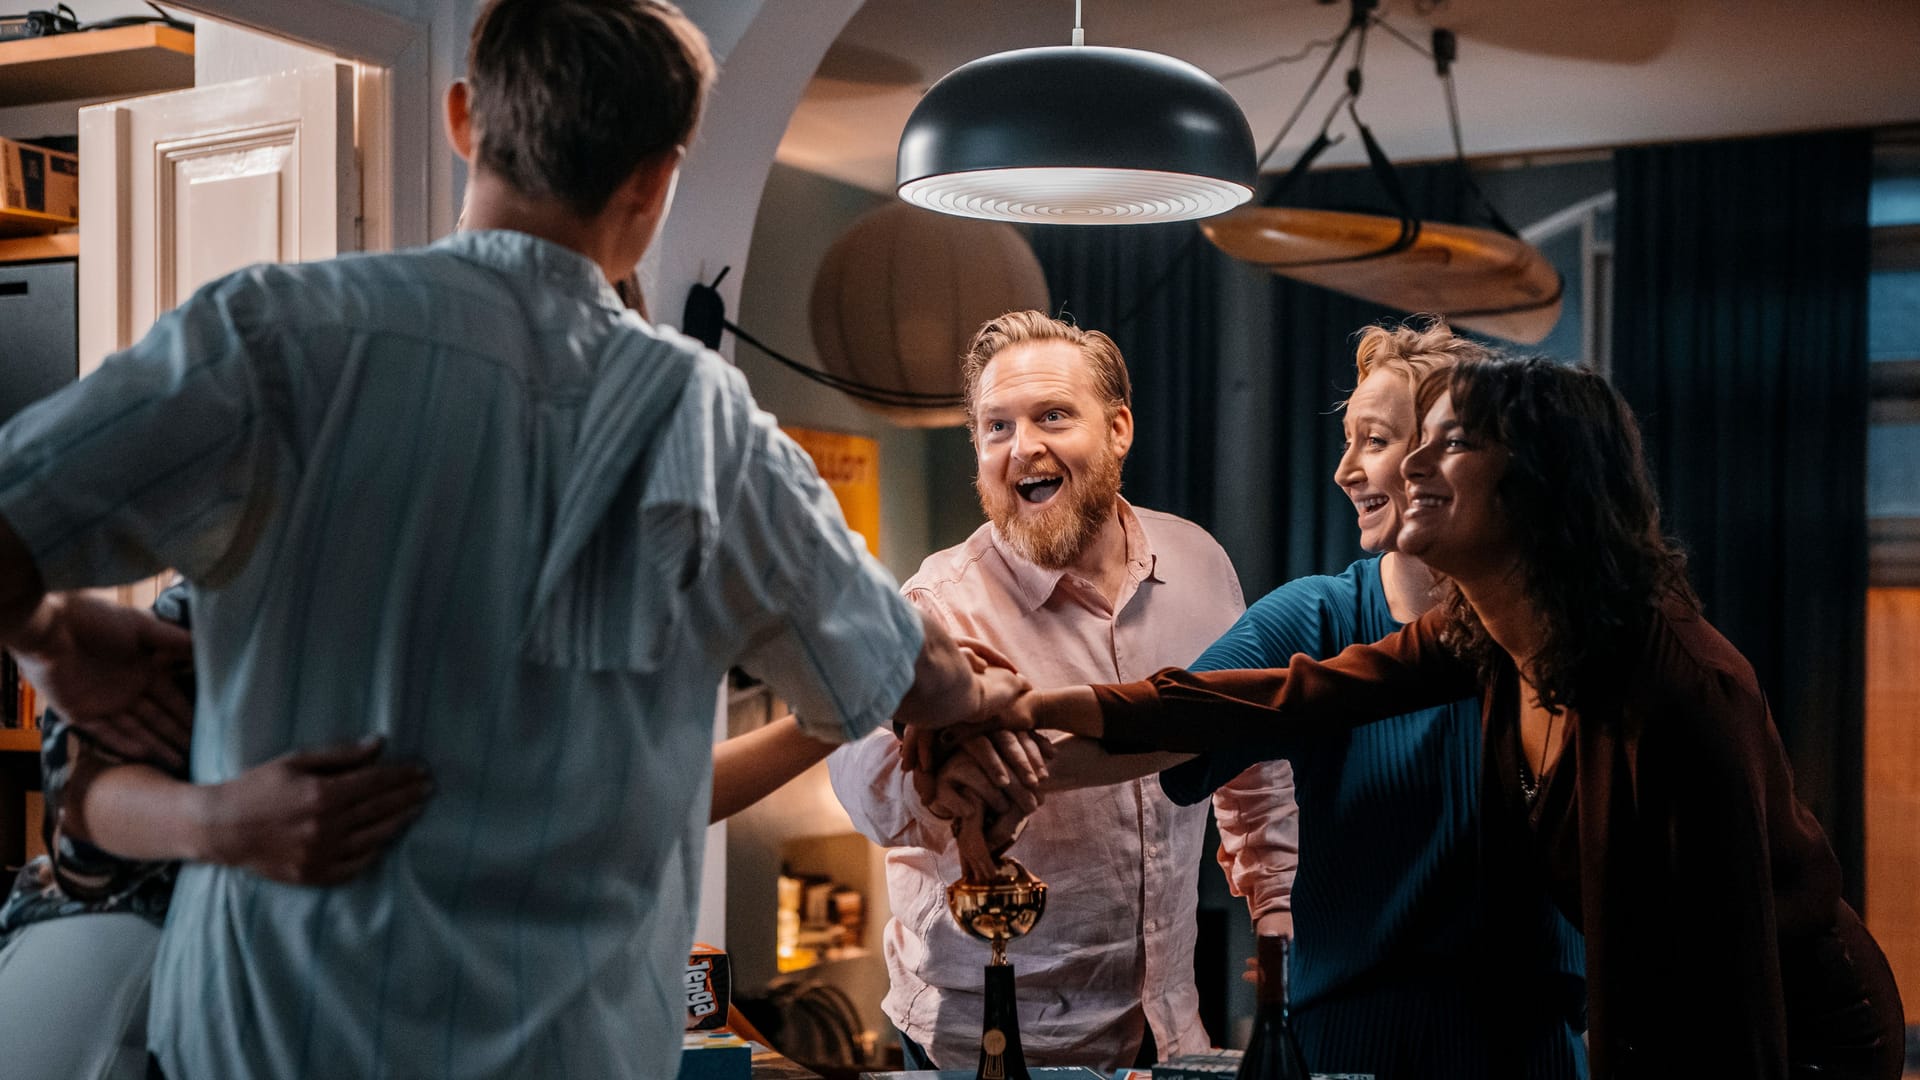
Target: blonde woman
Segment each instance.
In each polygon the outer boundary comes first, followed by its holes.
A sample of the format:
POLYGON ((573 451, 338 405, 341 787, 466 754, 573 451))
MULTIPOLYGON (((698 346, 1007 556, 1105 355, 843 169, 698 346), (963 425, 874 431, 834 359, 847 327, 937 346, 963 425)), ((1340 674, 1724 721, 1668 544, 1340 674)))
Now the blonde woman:
MULTIPOLYGON (((1356 729, 1285 746, 1300 807, 1298 872, 1291 884, 1291 924, 1295 936, 1292 993, 1303 1049, 1315 1071, 1469 1080, 1490 1076, 1575 1077, 1584 1069, 1576 1027, 1581 1014, 1582 958, 1578 937, 1552 910, 1543 889, 1505 898, 1499 913, 1483 908, 1478 840, 1479 701, 1469 697, 1356 729)), ((1361 548, 1374 553, 1336 575, 1296 578, 1261 599, 1193 665, 1195 670, 1282 667, 1295 652, 1321 657, 1386 636, 1433 607, 1434 572, 1396 544, 1408 497, 1399 469, 1416 437, 1415 388, 1421 377, 1487 353, 1436 318, 1362 330, 1356 349, 1357 385, 1342 411, 1344 449, 1332 480, 1353 503, 1361 548)), ((1161 787, 1179 803, 1214 797, 1222 840, 1220 859, 1237 894, 1245 896, 1261 933, 1285 932, 1287 893, 1267 810, 1243 795, 1258 785, 1228 785, 1245 768, 1282 769, 1272 748, 1214 751, 1162 773, 1161 787)))

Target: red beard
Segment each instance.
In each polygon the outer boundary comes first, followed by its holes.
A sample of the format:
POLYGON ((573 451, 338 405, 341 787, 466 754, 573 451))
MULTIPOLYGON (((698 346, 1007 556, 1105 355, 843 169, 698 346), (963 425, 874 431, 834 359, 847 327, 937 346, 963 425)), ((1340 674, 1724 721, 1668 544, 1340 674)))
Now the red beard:
MULTIPOLYGON (((1021 513, 1019 504, 1023 501, 1009 483, 976 477, 976 488, 983 509, 1005 542, 1026 559, 1046 569, 1062 569, 1072 564, 1093 540, 1104 523, 1114 515, 1121 487, 1121 458, 1105 448, 1083 471, 1077 474, 1038 512, 1021 513)), ((1026 475, 1042 472, 1049 459, 1041 459, 1026 475)))

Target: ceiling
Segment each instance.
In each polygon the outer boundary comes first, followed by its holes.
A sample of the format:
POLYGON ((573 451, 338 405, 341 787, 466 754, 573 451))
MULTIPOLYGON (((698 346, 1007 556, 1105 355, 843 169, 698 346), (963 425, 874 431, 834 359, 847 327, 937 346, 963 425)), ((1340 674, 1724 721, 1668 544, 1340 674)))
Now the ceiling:
MULTIPOLYGON (((1381 0, 1387 22, 1424 46, 1433 25, 1448 25, 1460 36, 1455 75, 1467 153, 1474 156, 1607 147, 1623 144, 1920 121, 1920 0, 1381 0)), ((896 141, 925 87, 965 61, 1006 49, 1069 43, 1074 0, 867 0, 820 65, 779 147, 779 161, 877 192, 892 192, 896 141)), ((1087 43, 1150 49, 1185 59, 1218 76, 1305 51, 1304 58, 1224 81, 1247 114, 1258 145, 1265 146, 1299 100, 1328 51, 1308 44, 1340 33, 1348 7, 1301 0, 1083 0, 1087 43)), ((1430 60, 1377 30, 1368 40, 1361 114, 1394 160, 1430 159, 1452 154, 1444 101, 1430 60)), ((1351 48, 1266 169, 1284 169, 1310 139, 1340 90, 1351 48)), ((1322 157, 1326 165, 1363 161, 1357 138, 1349 138, 1322 157)))

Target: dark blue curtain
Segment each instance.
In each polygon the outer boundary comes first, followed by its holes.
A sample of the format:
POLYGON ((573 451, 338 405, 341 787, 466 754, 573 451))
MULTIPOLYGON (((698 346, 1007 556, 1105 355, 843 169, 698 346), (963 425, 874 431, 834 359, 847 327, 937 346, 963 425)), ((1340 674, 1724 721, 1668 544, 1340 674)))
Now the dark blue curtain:
POLYGON ((1215 441, 1212 414, 1220 393, 1221 326, 1210 316, 1228 260, 1202 238, 1191 223, 1120 226, 1035 226, 1031 244, 1046 273, 1056 312, 1087 329, 1101 331, 1113 338, 1127 361, 1133 390, 1136 437, 1123 473, 1124 493, 1135 504, 1183 516, 1209 529, 1215 522, 1215 441))
POLYGON ((1866 565, 1865 456, 1868 408, 1865 314, 1869 265, 1868 203, 1872 147, 1868 133, 1844 132, 1622 150, 1617 154, 1616 273, 1613 379, 1641 417, 1669 531, 1685 542, 1708 617, 1755 665, 1793 762, 1798 792, 1820 818, 1841 860, 1851 901, 1861 901, 1864 847, 1862 747, 1866 565))

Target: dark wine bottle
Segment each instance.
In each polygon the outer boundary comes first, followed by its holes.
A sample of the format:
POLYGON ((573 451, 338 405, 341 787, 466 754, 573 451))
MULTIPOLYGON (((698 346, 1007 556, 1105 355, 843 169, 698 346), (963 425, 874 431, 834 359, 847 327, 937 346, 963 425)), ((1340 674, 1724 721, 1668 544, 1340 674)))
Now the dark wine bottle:
POLYGON ((1010 964, 988 964, 985 969, 985 1005, 980 1060, 975 1080, 1030 1080, 1019 1035, 1014 988, 1013 969, 1010 964))
POLYGON ((1289 1016, 1288 964, 1291 942, 1290 936, 1264 935, 1258 938, 1257 953, 1259 981, 1258 1002, 1253 1032, 1235 1080, 1309 1080, 1309 1072, 1289 1016))

